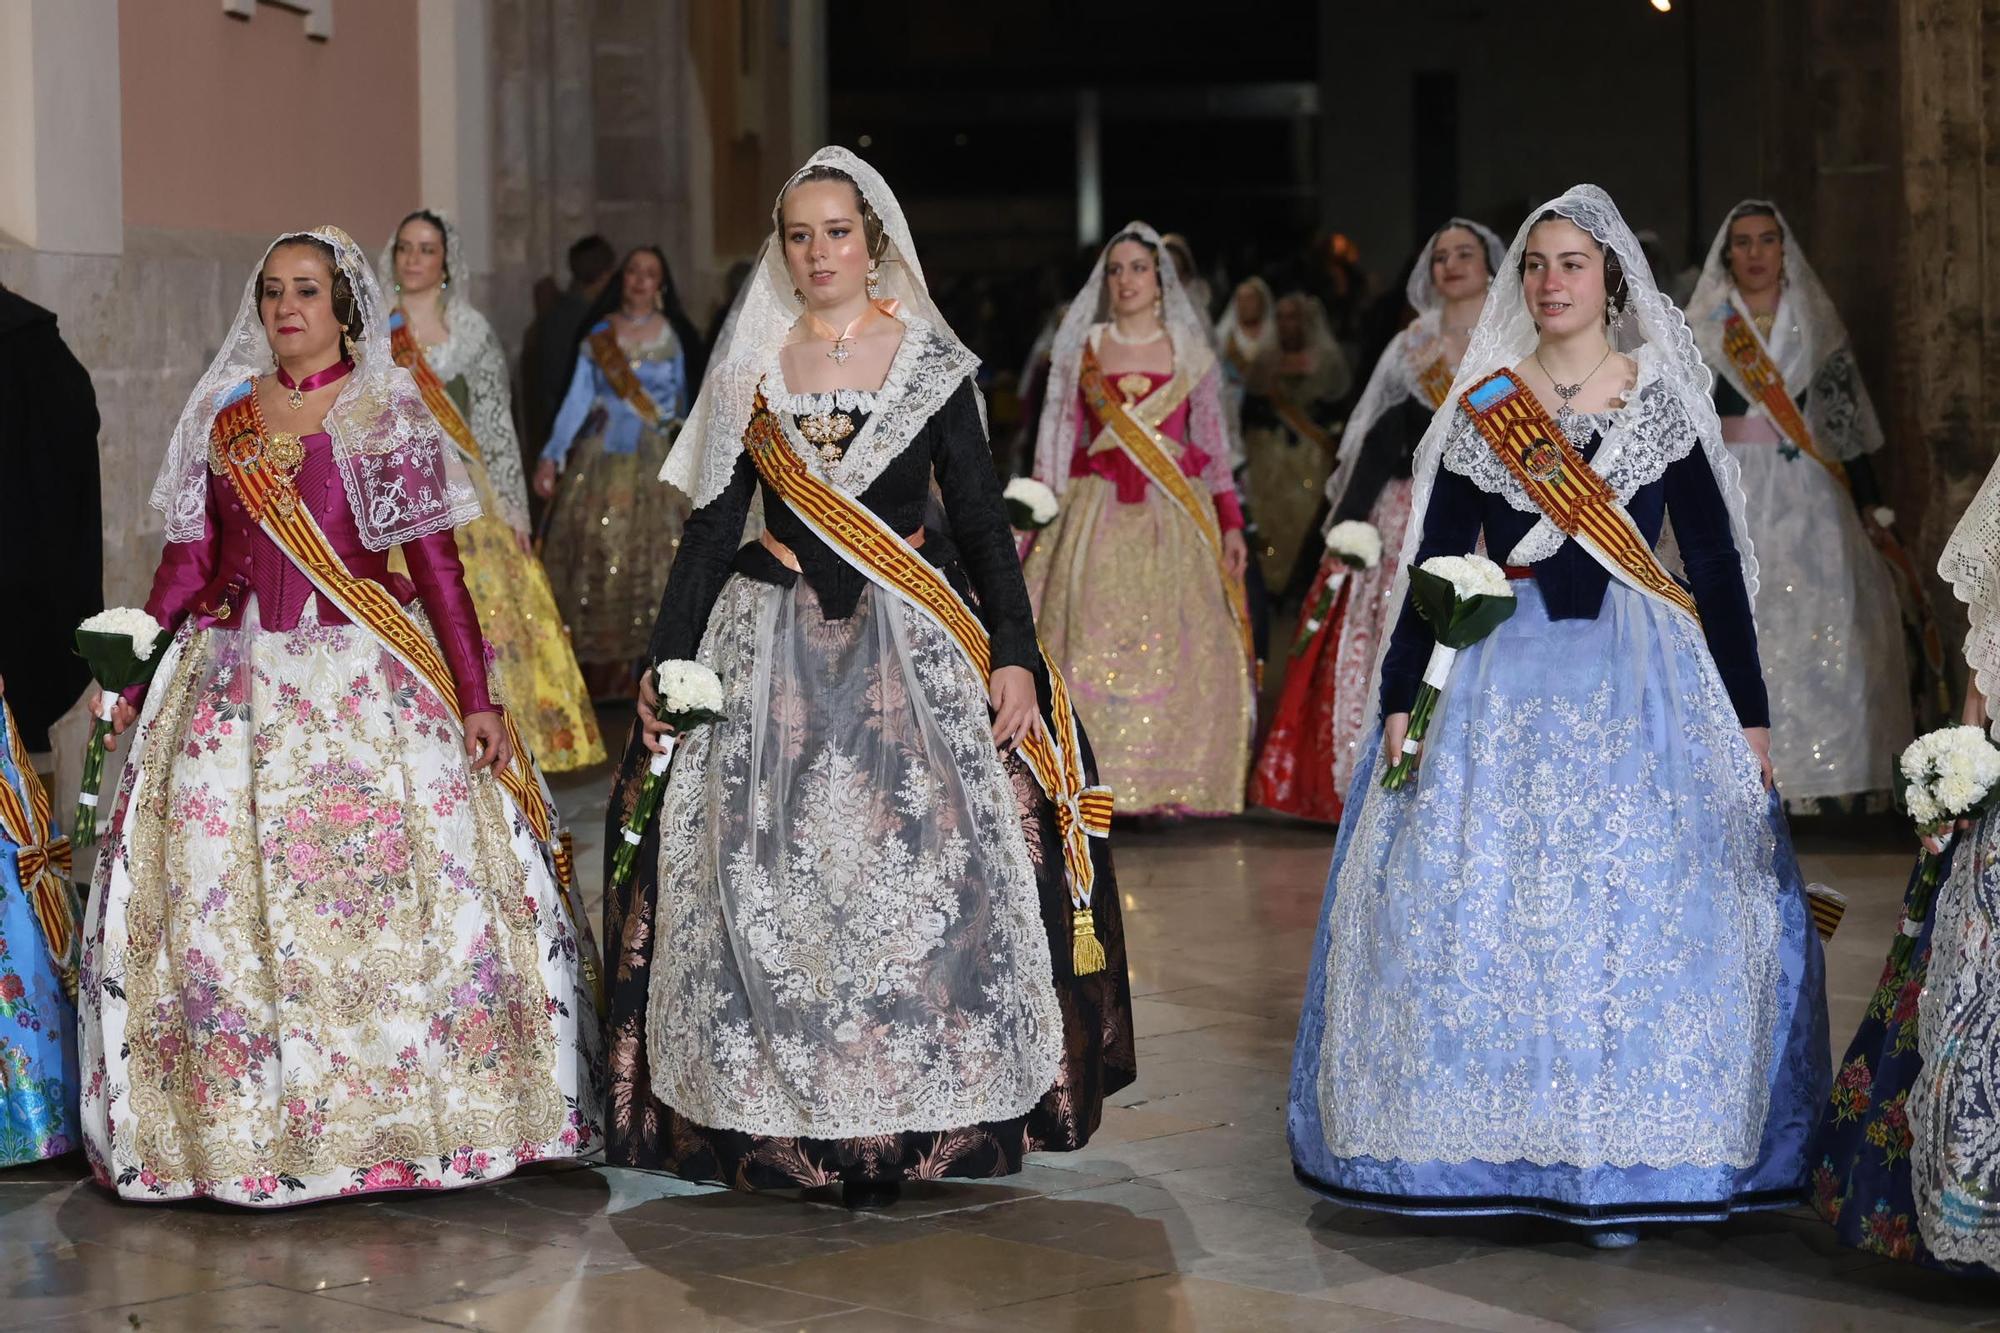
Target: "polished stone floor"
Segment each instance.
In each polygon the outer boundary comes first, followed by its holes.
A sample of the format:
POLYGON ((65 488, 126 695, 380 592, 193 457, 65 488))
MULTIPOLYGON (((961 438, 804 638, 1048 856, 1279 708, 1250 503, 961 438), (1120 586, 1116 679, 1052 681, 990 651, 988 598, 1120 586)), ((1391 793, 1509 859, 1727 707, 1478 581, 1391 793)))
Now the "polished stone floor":
MULTIPOLYGON (((473 1328, 627 1330, 1349 1330, 1911 1330, 2000 1324, 2000 1289, 1939 1278, 1834 1246, 1824 1228, 1803 1213, 1764 1215, 1722 1227, 1662 1229, 1626 1252, 1591 1251, 1558 1227, 1508 1222, 1427 1226, 1331 1206, 1292 1182, 1282 1131, 1288 1057, 1331 837, 1323 830, 1256 819, 1120 833, 1117 853, 1133 967, 1141 1069, 1086 1152, 1041 1159, 1005 1182, 917 1188, 887 1214, 851 1216, 828 1197, 730 1195, 635 1171, 549 1168, 480 1190, 250 1214, 214 1207, 118 1205, 81 1179, 76 1160, 0 1174, 0 1327, 145 1330, 473 1328)), ((1802 829, 1808 875, 1846 890, 1855 902, 1829 953, 1835 1042, 1845 1044, 1879 968, 1909 861, 1891 825, 1802 829)), ((560 784, 580 836, 584 883, 596 883, 602 773, 560 784)))

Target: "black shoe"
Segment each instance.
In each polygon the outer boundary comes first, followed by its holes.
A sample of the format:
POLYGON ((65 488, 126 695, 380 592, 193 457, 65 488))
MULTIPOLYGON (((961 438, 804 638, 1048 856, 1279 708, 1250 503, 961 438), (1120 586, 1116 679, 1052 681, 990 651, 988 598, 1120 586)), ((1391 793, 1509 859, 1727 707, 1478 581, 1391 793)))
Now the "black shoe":
POLYGON ((894 1182, 847 1181, 842 1184, 842 1202, 846 1208, 857 1211, 886 1209, 894 1205, 900 1197, 900 1185, 894 1182))

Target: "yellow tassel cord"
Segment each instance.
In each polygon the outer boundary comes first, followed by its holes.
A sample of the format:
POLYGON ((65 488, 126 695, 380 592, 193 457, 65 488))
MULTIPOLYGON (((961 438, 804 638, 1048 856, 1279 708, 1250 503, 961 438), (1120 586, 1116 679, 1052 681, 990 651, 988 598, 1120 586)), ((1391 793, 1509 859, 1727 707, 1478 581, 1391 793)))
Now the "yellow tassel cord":
POLYGON ((1073 973, 1079 976, 1097 974, 1107 969, 1107 959, 1103 946, 1095 936, 1093 912, 1088 907, 1078 907, 1073 912, 1073 973))

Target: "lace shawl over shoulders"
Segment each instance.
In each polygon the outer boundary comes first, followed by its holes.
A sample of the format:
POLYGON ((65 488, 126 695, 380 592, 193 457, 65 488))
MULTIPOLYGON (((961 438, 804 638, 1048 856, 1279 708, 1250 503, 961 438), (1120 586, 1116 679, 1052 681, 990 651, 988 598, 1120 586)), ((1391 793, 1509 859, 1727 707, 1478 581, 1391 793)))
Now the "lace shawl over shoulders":
MULTIPOLYGON (((1592 464, 1624 505, 1642 488, 1659 479, 1670 465, 1688 455, 1698 443, 1698 433, 1684 406, 1659 373, 1658 362, 1649 349, 1638 354, 1638 378, 1623 407, 1582 416, 1589 426, 1576 442, 1581 450, 1593 429, 1604 435, 1592 464)), ((1443 449, 1441 466, 1470 480, 1478 489, 1501 498, 1519 512, 1539 515, 1541 510, 1476 429, 1462 404, 1455 407, 1443 449)), ((1559 530, 1544 517, 1509 557, 1511 563, 1531 563, 1552 556, 1565 538, 1559 530)))
POLYGON ((795 428, 788 414, 795 411, 822 411, 829 400, 840 409, 870 412, 844 456, 828 469, 828 477, 840 490, 859 496, 908 445, 965 380, 974 375, 980 362, 967 348, 944 336, 922 318, 904 315, 905 333, 881 387, 877 391, 849 390, 797 395, 785 390, 782 370, 775 352, 762 378, 766 404, 779 412, 788 432, 795 428))

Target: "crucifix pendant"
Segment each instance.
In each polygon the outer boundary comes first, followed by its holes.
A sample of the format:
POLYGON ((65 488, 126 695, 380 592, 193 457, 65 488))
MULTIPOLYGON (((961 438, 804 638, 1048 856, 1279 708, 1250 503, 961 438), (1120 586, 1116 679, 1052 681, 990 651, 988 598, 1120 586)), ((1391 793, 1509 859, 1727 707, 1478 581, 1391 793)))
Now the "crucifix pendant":
POLYGON ((844 364, 850 354, 849 350, 844 339, 836 339, 832 347, 826 354, 828 358, 838 364, 844 364))

